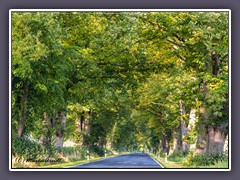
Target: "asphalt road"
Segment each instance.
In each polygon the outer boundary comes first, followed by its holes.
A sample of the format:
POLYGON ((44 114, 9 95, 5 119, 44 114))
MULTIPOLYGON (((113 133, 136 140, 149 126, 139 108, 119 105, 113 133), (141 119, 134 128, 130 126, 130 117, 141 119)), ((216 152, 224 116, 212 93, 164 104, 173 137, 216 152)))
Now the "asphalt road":
POLYGON ((152 169, 159 168, 164 168, 159 164, 146 153, 133 153, 131 154, 123 155, 115 157, 103 159, 104 160, 99 160, 97 161, 84 164, 70 167, 68 168, 76 168, 80 169, 85 168, 83 169, 90 168, 88 169, 97 168, 101 169, 108 168, 124 168, 122 169, 133 168, 135 169, 140 168, 148 168, 152 169))

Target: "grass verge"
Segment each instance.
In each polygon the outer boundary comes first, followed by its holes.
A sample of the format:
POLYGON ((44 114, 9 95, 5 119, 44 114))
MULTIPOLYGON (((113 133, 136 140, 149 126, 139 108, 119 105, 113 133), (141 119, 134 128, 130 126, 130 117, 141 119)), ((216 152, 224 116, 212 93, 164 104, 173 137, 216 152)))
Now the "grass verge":
POLYGON ((109 158, 114 157, 119 155, 109 155, 111 156, 103 157, 99 157, 93 158, 89 160, 82 160, 71 162, 62 163, 58 164, 50 165, 38 167, 39 168, 64 168, 77 165, 88 163, 99 160, 106 158, 109 158))
POLYGON ((206 169, 211 169, 209 168, 213 169, 224 168, 228 168, 228 161, 222 161, 222 162, 220 161, 217 163, 213 165, 205 166, 200 166, 190 165, 189 167, 185 166, 180 162, 174 162, 167 160, 169 161, 165 162, 165 159, 157 156, 153 154, 150 154, 150 156, 156 160, 161 164, 165 167, 164 168, 174 169, 178 169, 182 168, 186 169, 189 168, 189 169, 193 168, 206 169))

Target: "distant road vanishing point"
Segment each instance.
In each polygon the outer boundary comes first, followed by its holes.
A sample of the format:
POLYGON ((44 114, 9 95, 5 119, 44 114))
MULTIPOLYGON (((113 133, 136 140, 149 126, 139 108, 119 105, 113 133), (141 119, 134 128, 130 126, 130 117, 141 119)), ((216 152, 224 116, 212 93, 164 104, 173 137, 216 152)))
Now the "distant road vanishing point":
POLYGON ((133 154, 121 155, 116 157, 108 158, 101 160, 84 164, 73 166, 67 168, 84 169, 109 169, 109 168, 113 169, 117 168, 116 169, 122 168, 123 169, 138 169, 136 168, 145 169, 152 169, 163 168, 163 166, 159 163, 156 161, 146 153, 131 153, 133 154))

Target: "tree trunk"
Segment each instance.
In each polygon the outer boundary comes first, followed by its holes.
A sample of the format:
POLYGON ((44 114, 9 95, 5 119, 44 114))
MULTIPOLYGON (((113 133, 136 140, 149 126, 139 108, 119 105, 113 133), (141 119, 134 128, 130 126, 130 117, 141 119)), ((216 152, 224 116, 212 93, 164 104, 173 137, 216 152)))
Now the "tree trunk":
MULTIPOLYGON (((196 151, 195 152, 199 154, 206 153, 207 141, 207 133, 206 128, 207 114, 206 107, 203 107, 203 105, 200 105, 199 108, 199 113, 198 130, 198 135, 196 147, 196 151)), ((207 88, 207 84, 206 84, 205 80, 202 80, 202 89, 200 84, 199 86, 199 93, 204 92, 205 97, 209 92, 207 88)))
POLYGON ((195 109, 191 109, 190 111, 189 122, 187 127, 188 131, 188 132, 192 130, 194 128, 196 119, 196 110, 195 109))
POLYGON ((52 129, 54 125, 53 123, 53 119, 48 117, 46 112, 45 111, 44 116, 43 125, 42 134, 40 138, 40 142, 41 141, 43 146, 48 147, 52 146, 51 145, 52 140, 52 136, 51 129, 52 129))
POLYGON ((166 138, 163 136, 162 135, 161 142, 161 150, 166 151, 167 148, 166 143, 166 138))
POLYGON ((92 116, 91 118, 92 114, 92 111, 90 110, 87 112, 88 116, 85 123, 86 127, 86 134, 89 135, 90 135, 91 123, 92 116))
POLYGON ((219 74, 219 70, 220 60, 218 56, 216 55, 212 55, 212 60, 213 64, 212 67, 212 71, 213 75, 214 75, 218 76, 219 74))
MULTIPOLYGON (((223 151, 226 135, 225 131, 227 126, 223 125, 219 126, 215 126, 211 125, 206 126, 207 117, 208 119, 212 114, 212 112, 206 112, 206 107, 201 106, 200 109, 200 120, 199 125, 200 135, 198 136, 196 153, 222 153, 223 151)), ((217 54, 212 54, 212 59, 211 57, 212 65, 212 75, 217 76, 218 76, 220 72, 219 71, 220 60, 217 54)), ((199 84, 199 92, 204 92, 205 98, 209 93, 209 89, 208 91, 206 81, 202 80, 203 85, 201 91, 201 87, 199 84)))
POLYGON ((86 112, 83 111, 81 115, 80 124, 79 130, 82 131, 83 131, 84 127, 85 118, 84 113, 86 112))
POLYGON ((188 134, 189 130, 186 126, 185 118, 186 112, 185 107, 181 99, 179 102, 180 114, 180 118, 181 120, 180 125, 178 129, 176 140, 175 140, 176 142, 174 143, 175 145, 174 151, 185 151, 189 150, 189 145, 188 143, 184 141, 185 136, 188 134))
MULTIPOLYGON (((85 132, 85 125, 84 127, 85 121, 85 111, 82 111, 82 112, 80 116, 80 120, 76 123, 78 128, 77 129, 78 132, 85 132)), ((79 133, 78 138, 77 137, 79 145, 82 146, 83 144, 84 139, 83 138, 83 133, 79 133)))
POLYGON ((111 149, 115 148, 114 145, 112 138, 110 142, 110 147, 111 149))
POLYGON ((178 142, 180 148, 178 149, 181 150, 185 150, 186 148, 186 142, 184 142, 184 138, 187 134, 188 133, 188 129, 185 126, 186 122, 185 124, 185 117, 186 113, 185 106, 184 107, 183 103, 181 99, 179 103, 180 111, 181 123, 179 129, 179 135, 178 139, 179 143, 178 142))
POLYGON ((214 127, 213 125, 209 125, 208 128, 208 133, 207 131, 208 136, 207 141, 208 139, 206 152, 209 153, 223 153, 226 136, 226 132, 225 134, 226 127, 223 126, 223 125, 219 127, 214 127))
POLYGON ((62 150, 63 146, 64 133, 66 122, 66 116, 64 112, 60 112, 59 114, 60 118, 60 122, 58 123, 60 123, 58 129, 56 131, 56 135, 55 146, 57 150, 62 150))
POLYGON ((204 123, 206 120, 206 109, 201 106, 200 105, 199 112, 200 116, 199 121, 201 122, 198 122, 198 132, 199 132, 198 134, 196 148, 196 152, 197 154, 201 154, 206 152, 207 140, 206 128, 204 123))
POLYGON ((170 149, 170 154, 172 154, 174 152, 179 150, 178 140, 177 135, 178 137, 178 133, 174 133, 173 136, 173 145, 170 149))
POLYGON ((229 142, 228 138, 228 134, 227 133, 225 140, 224 148, 224 152, 228 152, 228 144, 229 146, 228 140, 229 142))
POLYGON ((173 146, 171 146, 170 140, 167 140, 166 143, 167 144, 166 151, 167 155, 169 155, 173 153, 173 146))
MULTIPOLYGON (((228 125, 222 125, 218 126, 208 125, 207 128, 207 141, 206 152, 209 153, 223 153, 226 136, 226 130, 228 125)), ((212 73, 213 75, 218 76, 220 72, 219 71, 220 60, 218 55, 216 54, 212 54, 212 73)), ((208 93, 208 91, 206 87, 206 83, 204 83, 204 91, 206 96, 208 93)), ((225 110, 228 111, 228 110, 229 109, 225 110)), ((226 104, 228 104, 227 102, 226 104)))
POLYGON ((24 132, 25 127, 25 123, 27 115, 27 106, 28 100, 29 90, 29 86, 28 81, 25 81, 23 85, 23 91, 24 93, 22 99, 22 107, 21 112, 22 110, 21 118, 19 119, 19 123, 17 129, 17 135, 18 137, 22 137, 24 132))
POLYGON ((170 151, 172 152, 170 154, 173 152, 181 151, 182 149, 182 145, 183 141, 182 136, 182 129, 181 125, 180 125, 177 132, 174 133, 173 138, 173 146, 170 151))
POLYGON ((194 130, 196 118, 196 111, 195 109, 191 109, 190 111, 189 122, 186 128, 184 124, 183 142, 183 152, 185 152, 191 149, 189 148, 193 145, 195 146, 196 141, 195 143, 194 141, 194 145, 193 143, 189 143, 184 140, 184 137, 188 135, 190 132, 194 130))

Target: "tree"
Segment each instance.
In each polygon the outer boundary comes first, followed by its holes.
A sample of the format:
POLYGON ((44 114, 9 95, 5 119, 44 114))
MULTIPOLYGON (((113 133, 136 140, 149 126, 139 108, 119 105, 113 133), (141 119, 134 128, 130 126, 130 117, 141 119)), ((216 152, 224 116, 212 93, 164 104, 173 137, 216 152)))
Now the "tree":
POLYGON ((203 153, 222 153, 225 140, 228 131, 228 14, 224 12, 64 12, 34 12, 30 13, 22 12, 14 12, 12 18, 12 125, 14 138, 32 135, 37 139, 41 139, 43 146, 50 149, 52 145, 61 152, 64 140, 69 139, 93 149, 110 147, 115 150, 120 149, 132 150, 137 148, 137 146, 154 151, 164 150, 170 153, 174 151, 185 151, 191 143, 197 142, 196 152, 203 153), (190 127, 189 116, 194 113, 196 121, 194 127, 190 127))

